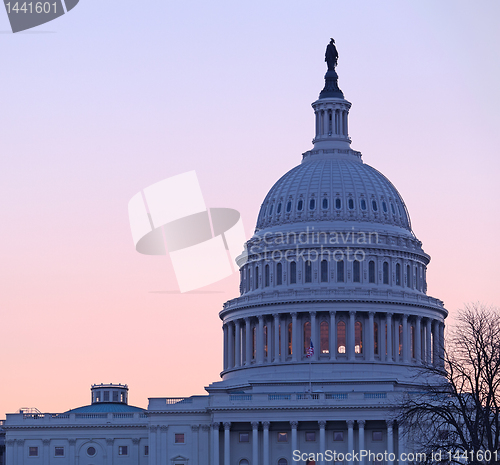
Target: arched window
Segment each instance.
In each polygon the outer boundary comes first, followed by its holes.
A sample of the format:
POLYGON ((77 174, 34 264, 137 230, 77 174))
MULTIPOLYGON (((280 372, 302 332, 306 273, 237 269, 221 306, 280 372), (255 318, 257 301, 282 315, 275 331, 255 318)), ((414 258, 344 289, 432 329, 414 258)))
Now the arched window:
POLYGON ((412 282, 411 269, 410 265, 407 265, 407 287, 411 288, 412 286, 412 282))
POLYGON ((396 213, 395 209, 393 204, 391 202, 390 206, 391 204, 391 210, 393 215, 397 214, 396 213))
POLYGON ((305 263, 305 283, 311 283, 312 281, 312 264, 310 260, 307 260, 305 263))
POLYGON ((362 210, 366 210, 367 208, 366 202, 365 199, 361 199, 360 202, 360 206, 362 210))
POLYGON ((263 328, 264 336, 264 353, 265 357, 268 357, 268 335, 267 326, 266 324, 263 328))
POLYGON ((271 204, 269 208, 269 210, 268 215, 271 216, 273 211, 273 204, 271 204))
POLYGON ((278 464, 279 465, 288 465, 288 461, 284 458, 280 458, 282 459, 279 459, 278 464))
POLYGON ((292 323, 289 323, 288 328, 288 355, 292 355, 292 323))
POLYGON ((243 294, 244 290, 244 274, 243 269, 240 269, 240 287, 239 285, 240 290, 240 294, 243 294))
POLYGON ((374 261, 370 261, 369 264, 369 283, 375 283, 375 275, 376 277, 375 268, 375 263, 374 261))
POLYGON ((358 260, 354 260, 353 265, 353 282, 355 282, 359 283, 361 274, 360 271, 360 263, 358 260))
POLYGON ((290 264, 290 284, 296 284, 297 280, 296 266, 296 262, 294 261, 293 260, 290 264))
POLYGON ((298 201, 297 208, 298 211, 302 211, 303 209, 303 201, 302 199, 298 201))
POLYGON ((316 206, 316 202, 314 198, 312 198, 311 200, 310 198, 309 209, 310 210, 314 210, 316 206))
POLYGON ((328 200, 327 198, 323 198, 322 203, 322 207, 324 210, 328 209, 328 200))
POLYGON ((345 322, 341 321, 337 323, 337 352, 340 354, 345 354, 346 352, 346 326, 345 322))
POLYGON ((411 325, 410 328, 410 349, 411 357, 414 358, 415 358, 415 329, 413 325, 411 325))
POLYGON ((280 214, 281 213, 282 203, 280 202, 277 207, 277 214, 280 214))
POLYGON ((288 200, 286 208, 286 212, 289 213, 291 210, 292 203, 293 202, 289 201, 288 200))
POLYGON ((378 342, 379 334, 378 328, 379 330, 378 323, 376 322, 374 322, 373 332, 374 336, 374 354, 377 355, 379 354, 379 346, 378 342))
POLYGON ((246 271, 246 284, 247 292, 250 291, 251 283, 251 272, 250 268, 247 268, 246 271))
POLYGON ((419 270, 420 272, 418 264, 416 267, 415 280, 415 288, 418 290, 420 290, 420 285, 419 272, 419 270))
POLYGON ((337 262, 337 282, 344 282, 344 262, 345 261, 341 260, 337 262))
POLYGON ((398 262, 396 265, 396 285, 400 286, 401 284, 401 266, 398 262))
POLYGON ((257 340, 257 328, 254 326, 253 325, 252 332, 252 359, 255 359, 256 357, 256 353, 257 343, 256 338, 257 340))
POLYGON ((254 285, 254 289, 258 289, 259 285, 258 280, 259 282, 259 268, 257 265, 255 268, 254 285))
POLYGON ((383 284, 389 284, 389 266, 388 262, 384 262, 383 265, 383 284))
POLYGON ((351 198, 349 198, 348 203, 348 208, 351 210, 355 209, 354 208, 354 200, 351 198))
POLYGON ((355 353, 357 354, 361 354, 362 352, 362 323, 358 321, 356 322, 355 323, 355 353))
POLYGON ((329 325, 327 321, 322 321, 320 324, 320 353, 323 354, 328 354, 329 352, 329 325))
POLYGON ((341 200, 340 198, 336 198, 335 201, 335 207, 337 210, 341 209, 341 200))
POLYGON ((282 285, 282 265, 281 263, 277 263, 276 268, 276 285, 282 285))
POLYGON ((270 271, 269 266, 267 263, 265 266, 265 287, 269 287, 270 283, 270 271))
POLYGON ((399 325, 399 355, 402 355, 403 347, 403 326, 401 325, 399 325))
POLYGON ((383 201, 382 204, 383 209, 384 213, 387 213, 388 211, 387 205, 385 201, 383 201))
POLYGON ((247 459, 243 459, 239 461, 239 465, 249 465, 249 461, 247 459))
POLYGON ((310 346, 311 330, 311 325, 309 321, 308 321, 304 323, 303 331, 304 329, 304 334, 303 338, 304 342, 304 354, 307 354, 307 352, 310 346))
POLYGON ((374 212, 375 210, 375 213, 378 209, 377 202, 374 200, 372 200, 372 206, 374 212))
POLYGON ((328 280, 328 263, 326 260, 322 260, 321 263, 321 282, 327 282, 328 280))

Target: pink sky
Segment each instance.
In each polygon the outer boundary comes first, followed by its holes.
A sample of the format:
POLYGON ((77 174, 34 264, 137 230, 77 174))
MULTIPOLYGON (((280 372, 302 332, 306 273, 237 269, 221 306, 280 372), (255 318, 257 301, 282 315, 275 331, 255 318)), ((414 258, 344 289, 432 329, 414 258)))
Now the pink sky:
MULTIPOLYGON (((497 25, 500 5, 494 0, 477 3, 454 0, 348 2, 317 0, 314 4, 296 1, 149 2, 146 9, 113 1, 96 3, 82 0, 72 12, 27 34, 0 34, 2 43, 1 208, 0 302, 2 337, 2 382, 0 386, 0 416, 26 406, 56 412, 90 403, 90 383, 129 383, 131 404, 147 407, 147 397, 203 394, 205 386, 218 379, 222 361, 222 330, 218 314, 224 301, 237 296, 238 280, 236 274, 193 295, 174 294, 177 285, 167 257, 147 257, 134 252, 126 207, 133 194, 162 179, 195 169, 208 206, 239 209, 249 238, 261 203, 274 181, 300 161, 301 153, 311 148, 314 120, 310 104, 317 98, 325 70, 324 49, 331 35, 339 48, 339 85, 353 105, 350 115, 351 147, 362 152, 364 161, 381 171, 397 186, 409 209, 414 230, 432 259, 428 272, 428 293, 443 300, 451 314, 465 302, 480 301, 500 306, 498 279, 499 181, 500 35, 497 25)), ((0 14, 0 32, 9 30, 6 15, 0 14)))

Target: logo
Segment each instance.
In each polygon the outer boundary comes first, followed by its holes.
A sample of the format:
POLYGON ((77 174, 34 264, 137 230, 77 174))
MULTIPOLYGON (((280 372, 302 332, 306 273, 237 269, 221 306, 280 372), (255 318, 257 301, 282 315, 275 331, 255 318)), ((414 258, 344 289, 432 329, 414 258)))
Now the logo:
POLYGON ((79 0, 61 0, 39 1, 34 0, 30 1, 18 1, 4 0, 4 3, 12 30, 14 33, 35 27, 53 20, 63 15, 75 7, 79 2, 79 0))
POLYGON ((234 209, 224 208, 207 208, 205 204, 195 171, 191 171, 164 180, 150 186, 132 197, 128 204, 129 220, 135 248, 139 253, 147 255, 166 255, 168 250, 180 290, 184 293, 219 281, 233 273, 232 264, 241 253, 245 242, 245 235, 240 213, 234 209))

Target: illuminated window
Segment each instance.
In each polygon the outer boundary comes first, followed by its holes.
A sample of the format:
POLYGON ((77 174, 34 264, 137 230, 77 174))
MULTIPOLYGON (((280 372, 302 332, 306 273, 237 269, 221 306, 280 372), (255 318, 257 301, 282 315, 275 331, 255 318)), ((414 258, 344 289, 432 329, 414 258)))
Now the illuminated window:
POLYGON ((185 442, 185 437, 184 433, 175 433, 174 439, 174 443, 179 444, 184 444, 185 442))
POLYGON ((378 323, 376 322, 374 322, 374 329, 373 327, 374 335, 374 354, 377 355, 379 354, 378 337, 378 323))
POLYGON ((268 335, 267 326, 266 324, 263 328, 264 334, 264 354, 266 358, 268 355, 268 335))
POLYGON ((288 355, 292 355, 292 323, 289 323, 288 328, 288 355))
POLYGON ((128 446, 119 446, 118 449, 118 455, 123 456, 127 456, 128 454, 128 446))
POLYGON ((309 321, 304 323, 304 354, 307 354, 307 352, 310 346, 311 329, 311 325, 309 321))
POLYGON ((278 432, 277 437, 277 442, 285 443, 288 442, 288 433, 286 432, 278 432))
POLYGON ((403 350, 403 326, 401 325, 399 325, 399 355, 401 355, 403 350))
POLYGON ((362 352, 362 323, 358 321, 355 324, 355 353, 357 354, 361 354, 362 352))
POLYGON ((345 322, 341 321, 337 323, 337 352, 340 354, 345 354, 346 352, 346 327, 345 322))
POLYGON ((320 324, 320 353, 324 354, 328 354, 329 352, 329 325, 327 321, 322 321, 320 324))

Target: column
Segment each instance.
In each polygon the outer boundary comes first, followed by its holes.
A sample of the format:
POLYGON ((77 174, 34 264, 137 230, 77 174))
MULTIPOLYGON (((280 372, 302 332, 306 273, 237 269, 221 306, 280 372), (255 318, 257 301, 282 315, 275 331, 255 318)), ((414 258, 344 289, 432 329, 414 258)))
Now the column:
POLYGON ((353 361, 355 358, 355 311, 351 311, 349 312, 350 318, 349 323, 348 338, 347 345, 348 345, 347 349, 348 356, 350 361, 353 361))
POLYGON ((439 338, 439 342, 440 350, 439 348, 440 360, 440 367, 444 369, 445 366, 444 361, 444 330, 445 326, 444 323, 440 323, 439 326, 440 331, 439 332, 440 337, 439 338))
POLYGON ((395 362, 399 362, 401 359, 401 355, 403 355, 399 353, 400 342, 399 325, 399 321, 395 319, 394 324, 394 351, 395 357, 394 355, 395 362))
POLYGON ((228 329, 227 324, 223 324, 223 368, 225 371, 228 367, 228 354, 229 350, 228 337, 228 329))
POLYGON ((387 321, 387 316, 384 320, 380 319, 379 336, 379 353, 380 359, 381 361, 385 361, 387 360, 386 351, 386 338, 385 334, 387 321))
POLYGON ((50 459, 49 454, 49 450, 50 440, 48 439, 44 439, 42 440, 43 448, 43 465, 49 465, 49 461, 50 459))
POLYGON ((426 361, 427 365, 431 365, 432 364, 431 351, 431 321, 428 317, 426 323, 426 361))
POLYGON ((132 451, 131 457, 132 455, 132 461, 135 465, 139 465, 140 455, 139 446, 140 442, 140 438, 132 438, 133 447, 131 453, 132 451))
POLYGON ((235 351, 234 330, 234 323, 229 321, 228 326, 228 368, 230 369, 234 367, 235 365, 235 351))
POLYGON ((20 439, 16 440, 16 461, 17 465, 23 465, 24 461, 24 441, 23 439, 20 439))
MULTIPOLYGON (((324 454, 326 450, 326 442, 325 431, 326 421, 322 420, 318 422, 320 431, 319 440, 319 444, 320 444, 319 448, 319 452, 323 453, 324 454)), ((325 465, 324 456, 322 460, 320 460, 319 465, 325 465)))
MULTIPOLYGON (((6 440, 6 450, 5 455, 6 461, 6 465, 13 465, 15 464, 14 457, 15 444, 15 440, 11 439, 7 439, 9 440, 6 440)), ((73 463, 75 462, 71 462, 69 463, 73 463)))
POLYGON ((417 316, 416 320, 415 333, 414 338, 415 336, 415 355, 417 365, 422 363, 421 344, 421 316, 417 316))
POLYGON ((249 366, 251 365, 252 357, 252 340, 251 327, 250 318, 246 317, 248 318, 245 318, 245 331, 246 349, 245 362, 245 366, 249 366))
POLYGON ((374 336, 374 312, 370 311, 369 313, 368 330, 368 360, 370 361, 374 361, 374 343, 375 345, 374 336))
POLYGON ((292 318, 292 361, 297 361, 297 356, 298 348, 297 344, 298 340, 297 321, 297 314, 298 313, 294 312, 291 314, 292 318))
POLYGON ((330 344, 329 348, 330 352, 330 360, 335 362, 337 354, 337 343, 336 338, 337 334, 336 317, 336 311, 330 311, 330 315, 329 336, 330 344))
POLYGON ((281 359, 282 361, 286 361, 288 352, 287 351, 287 335, 288 333, 287 322, 286 318, 284 318, 281 325, 281 359))
POLYGON ((394 465, 394 462, 395 461, 391 460, 391 456, 394 452, 393 430, 393 421, 386 420, 387 428, 387 444, 388 460, 387 465, 394 465))
POLYGON ((293 456, 294 451, 298 449, 297 445, 297 430, 298 422, 296 421, 292 421, 290 422, 291 428, 291 455, 293 456))
POLYGON ((439 345, 438 341, 439 341, 438 321, 437 320, 433 320, 432 326, 433 346, 433 363, 434 367, 438 367, 439 365, 439 348, 438 350, 439 345))
POLYGON ((269 439, 269 430, 270 422, 266 421, 265 421, 261 424, 263 424, 263 465, 268 465, 270 464, 269 439))
POLYGON ((224 465, 230 465, 230 429, 231 423, 229 422, 224 422, 224 465))
POLYGON ((212 465, 219 465, 220 461, 219 460, 219 433, 220 423, 215 421, 212 425, 212 465))
POLYGON ((235 365, 233 366, 237 367, 241 366, 241 332, 240 321, 236 319, 235 326, 235 365))
MULTIPOLYGON (((192 434, 193 454, 192 459, 191 461, 192 465, 198 465, 199 458, 198 455, 200 449, 199 444, 199 425, 193 425, 191 426, 192 434)), ((230 328, 229 327, 230 331, 232 330, 231 326, 230 328)), ((166 460, 164 463, 168 463, 166 460)))
POLYGON ((318 356, 318 352, 320 348, 320 344, 318 340, 316 326, 316 311, 310 312, 311 335, 311 341, 313 342, 314 352, 314 353, 311 358, 313 360, 317 360, 318 356))
MULTIPOLYGON (((358 444, 359 442, 359 451, 364 451, 365 449, 365 430, 364 432, 365 424, 366 422, 363 420, 359 420, 357 421, 359 430, 358 433, 359 439, 358 444)), ((358 465, 364 465, 364 459, 365 458, 360 455, 360 464, 358 465)))
POLYGON ((393 359, 392 338, 392 313, 387 313, 386 315, 387 327, 387 361, 392 363, 393 359))
POLYGON ((405 449, 405 445, 403 429, 402 425, 398 424, 398 455, 399 465, 403 465, 406 464, 406 460, 401 460, 401 455, 403 452, 407 452, 405 449))
POLYGON ((402 342, 403 358, 403 362, 405 363, 409 363, 409 346, 408 325, 408 315, 404 313, 403 318, 403 330, 402 335, 403 339, 402 342))
POLYGON ((75 453, 76 439, 72 439, 69 439, 69 463, 71 464, 75 464, 76 462, 75 457, 75 453))
MULTIPOLYGON (((113 445, 114 439, 110 438, 108 438, 106 439, 107 451, 107 465, 112 465, 113 463, 113 445)), ((156 464, 158 462, 154 461, 156 462, 152 462, 152 464, 156 464)))
POLYGON ((206 424, 202 424, 201 427, 202 432, 199 439, 200 446, 199 450, 199 454, 203 460, 206 460, 207 455, 209 457, 210 443, 210 425, 206 424))
POLYGON ((279 314, 275 313, 274 315, 273 313, 274 325, 274 363, 278 363, 279 361, 279 356, 280 352, 279 341, 280 341, 279 332, 280 327, 279 326, 279 314))
POLYGON ((328 110, 324 110, 323 115, 323 133, 324 135, 328 135, 329 129, 329 119, 328 110))
POLYGON ((343 118, 344 120, 344 113, 341 109, 339 112, 339 134, 342 135, 343 133, 343 129, 344 123, 343 118))
POLYGON ((252 427, 252 465, 259 465, 259 457, 258 430, 259 422, 255 421, 251 423, 252 427))
POLYGON ((159 450, 157 454, 157 458, 160 458, 160 463, 163 464, 167 463, 168 457, 168 440, 167 442, 168 426, 164 425, 159 428, 160 430, 160 439, 157 443, 157 447, 159 447, 159 450))
MULTIPOLYGON (((348 431, 348 439, 347 452, 351 454, 355 453, 354 452, 354 435, 353 428, 354 422, 353 420, 349 420, 347 421, 348 431)), ((352 461, 347 461, 348 465, 353 465, 353 461, 351 460, 352 461)))
POLYGON ((264 333, 263 329, 264 327, 264 319, 263 315, 259 315, 258 318, 258 328, 256 342, 257 346, 256 351, 257 364, 263 364, 264 356, 264 333))

